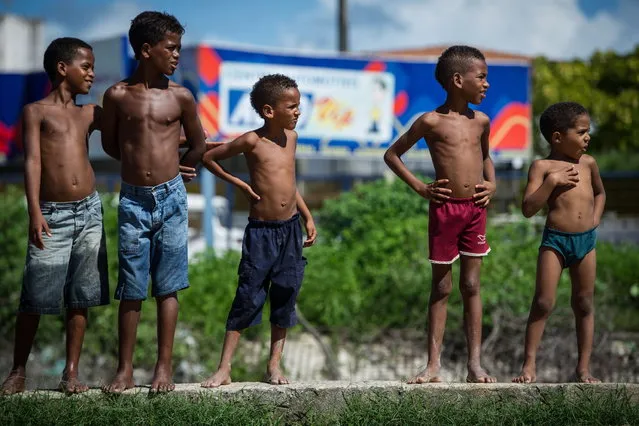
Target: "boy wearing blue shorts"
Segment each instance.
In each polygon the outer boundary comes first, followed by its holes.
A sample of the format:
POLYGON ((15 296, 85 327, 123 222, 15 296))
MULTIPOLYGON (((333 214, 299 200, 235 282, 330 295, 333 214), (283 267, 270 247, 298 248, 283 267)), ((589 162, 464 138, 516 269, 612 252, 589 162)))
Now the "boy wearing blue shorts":
POLYGON ((158 356, 150 392, 167 392, 174 389, 172 377, 172 352, 178 313, 177 292, 188 287, 187 232, 187 197, 180 166, 179 148, 182 128, 190 146, 182 159, 183 165, 193 168, 200 161, 205 148, 204 134, 196 112, 196 104, 193 96, 189 90, 169 80, 166 76, 174 73, 179 61, 183 28, 179 21, 171 15, 157 12, 143 12, 133 19, 129 32, 129 39, 139 65, 131 77, 110 87, 104 95, 102 142, 105 152, 121 161, 121 186, 119 210, 119 277, 115 297, 120 300, 119 313, 119 361, 116 376, 103 390, 110 393, 120 393, 133 386, 133 355, 142 301, 146 299, 150 275, 152 286, 152 296, 156 298, 158 318, 158 356))
POLYGON ((295 302, 302 283, 306 260, 302 255, 302 248, 313 245, 316 237, 316 230, 312 216, 296 187, 295 158, 297 134, 294 130, 300 114, 300 94, 295 81, 283 75, 275 74, 262 77, 254 86, 251 95, 251 104, 265 122, 263 127, 246 133, 231 142, 218 145, 204 155, 203 164, 215 175, 235 185, 246 193, 251 203, 249 221, 245 231, 238 275, 238 288, 228 317, 221 359, 218 370, 202 383, 203 387, 211 388, 231 383, 231 360, 242 331, 261 322, 262 309, 267 297, 270 297, 271 347, 266 381, 272 384, 287 384, 288 380, 283 374, 280 365, 287 329, 296 325, 295 302), (250 174, 250 184, 245 183, 222 168, 217 161, 232 157, 244 153, 250 174), (307 237, 304 241, 299 219, 304 219, 307 237))
POLYGON ((557 286, 563 269, 569 268, 572 285, 572 306, 576 322, 578 350, 578 361, 575 373, 575 380, 584 383, 595 383, 600 381, 590 374, 590 359, 592 350, 594 329, 594 315, 593 300, 596 272, 596 229, 600 222, 604 208, 606 196, 596 161, 592 156, 585 154, 590 142, 590 118, 586 108, 574 102, 562 102, 549 106, 540 116, 540 131, 551 146, 551 152, 547 158, 534 161, 531 165, 522 206, 523 215, 529 218, 548 205, 548 213, 538 257, 536 288, 527 324, 525 342, 525 357, 521 373, 512 380, 518 383, 532 383, 536 381, 536 354, 544 329, 546 321, 554 306, 557 286))
POLYGON ((94 55, 90 45, 76 38, 60 38, 51 42, 44 54, 44 67, 52 83, 52 92, 43 99, 25 106, 22 119, 25 153, 25 189, 29 214, 29 242, 24 272, 19 311, 17 316, 14 353, 12 370, 2 386, 1 394, 14 394, 25 390, 26 366, 41 314, 60 314, 62 305, 66 310, 66 363, 60 384, 61 390, 67 393, 80 393, 89 389, 78 380, 78 365, 87 322, 88 307, 109 304, 109 297, 106 243, 102 219, 102 205, 95 187, 95 176, 88 157, 88 137, 93 130, 100 128, 101 108, 95 105, 76 105, 76 95, 88 93, 94 80, 94 55))

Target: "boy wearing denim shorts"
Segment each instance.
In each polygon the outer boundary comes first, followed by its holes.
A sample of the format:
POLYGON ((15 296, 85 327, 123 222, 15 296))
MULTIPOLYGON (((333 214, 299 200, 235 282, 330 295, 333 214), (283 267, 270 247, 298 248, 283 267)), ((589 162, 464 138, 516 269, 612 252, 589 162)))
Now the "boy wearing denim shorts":
POLYGON ((596 272, 596 229, 603 213, 606 197, 596 160, 586 153, 590 140, 590 116, 582 105, 572 102, 561 102, 550 106, 540 116, 540 129, 544 137, 551 146, 551 152, 547 158, 536 160, 531 164, 522 205, 523 216, 530 217, 547 205, 548 212, 538 256, 536 287, 526 328, 525 343, 525 357, 521 373, 512 380, 518 383, 532 383, 536 381, 536 354, 545 326, 546 321, 554 306, 557 286, 563 269, 569 269, 572 287, 572 306, 576 324, 578 353, 578 361, 572 380, 583 383, 596 383, 600 381, 590 373, 590 359, 593 345, 594 325, 594 311, 593 302, 596 272))
POLYGON ((13 367, 2 387, 2 394, 14 394, 25 390, 26 364, 38 326, 41 314, 60 314, 62 305, 66 310, 66 362, 59 388, 66 393, 81 393, 89 388, 78 381, 78 364, 87 321, 87 308, 109 303, 108 275, 105 236, 102 220, 102 205, 95 188, 95 176, 89 160, 87 138, 93 130, 99 129, 101 110, 97 105, 77 105, 75 101, 78 94, 88 94, 94 78, 94 55, 90 45, 76 38, 60 38, 51 42, 44 54, 44 67, 52 83, 52 92, 43 99, 25 106, 22 119, 25 151, 25 186, 29 215, 29 240, 19 310, 17 314, 13 367))
POLYGON ((238 187, 245 192, 251 203, 249 221, 245 231, 238 275, 238 288, 228 317, 221 359, 218 370, 202 383, 203 387, 211 388, 231 383, 231 360, 242 331, 261 322, 262 309, 267 297, 270 297, 271 347, 266 379, 268 383, 279 385, 288 383, 288 379, 284 376, 280 365, 287 329, 296 325, 295 302, 302 283, 306 260, 302 255, 302 248, 313 244, 316 237, 314 221, 304 201, 296 188, 295 161, 297 135, 294 130, 299 116, 300 94, 295 81, 288 77, 278 74, 263 76, 254 86, 251 95, 251 104, 265 122, 263 127, 246 133, 231 142, 220 144, 204 154, 203 163, 212 173, 238 187), (250 174, 250 185, 225 171, 217 161, 235 156, 244 153, 250 174), (304 219, 307 237, 304 241, 299 219, 300 215, 304 219))
POLYGON ((486 237, 486 207, 496 190, 494 166, 489 154, 489 140, 490 122, 486 115, 468 107, 469 102, 477 106, 485 98, 488 87, 486 62, 480 50, 467 46, 452 46, 443 52, 436 65, 435 76, 447 93, 446 102, 434 111, 423 114, 412 125, 387 151, 384 158, 390 169, 421 196, 429 200, 429 258, 432 269, 432 285, 429 306, 428 365, 408 383, 427 383, 440 382, 440 357, 446 318, 447 301, 452 289, 452 263, 460 257, 460 287, 464 308, 464 326, 468 343, 467 382, 490 383, 497 381, 481 367, 480 360, 482 316, 482 304, 479 290, 482 259, 490 250, 486 237), (422 138, 427 142, 436 174, 436 181, 426 184, 410 173, 400 157, 422 138))
POLYGON ((129 39, 139 65, 131 77, 110 87, 104 97, 102 144, 106 153, 121 161, 121 185, 119 211, 119 277, 115 297, 120 300, 119 313, 119 362, 115 378, 102 389, 110 393, 120 393, 133 386, 133 355, 142 300, 146 300, 149 277, 152 283, 151 295, 156 298, 158 317, 158 356, 150 392, 167 392, 174 389, 172 374, 172 350, 178 314, 177 292, 188 287, 187 226, 187 193, 182 179, 179 152, 181 127, 191 146, 182 159, 185 166, 194 167, 200 161, 205 148, 204 134, 197 115, 194 97, 187 89, 169 80, 165 75, 172 75, 178 64, 184 28, 174 16, 163 13, 146 11, 133 18, 129 32, 129 39))

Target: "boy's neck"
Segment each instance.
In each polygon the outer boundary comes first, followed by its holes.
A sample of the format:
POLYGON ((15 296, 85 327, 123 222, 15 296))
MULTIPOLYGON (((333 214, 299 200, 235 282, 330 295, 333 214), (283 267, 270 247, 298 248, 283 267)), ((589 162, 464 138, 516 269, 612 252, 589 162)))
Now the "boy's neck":
POLYGON ((466 100, 451 93, 448 93, 446 100, 443 106, 450 112, 455 112, 459 114, 465 114, 469 110, 468 103, 466 100))
POLYGON ((566 155, 560 152, 553 150, 552 149, 548 157, 550 159, 559 161, 563 161, 577 164, 581 160, 578 158, 576 159, 572 157, 566 155))
POLYGON ((141 60, 138 64, 133 74, 131 75, 130 80, 131 80, 137 83, 142 83, 146 88, 158 86, 166 80, 166 76, 150 65, 141 60))
POLYGON ((51 91, 47 97, 55 104, 60 104, 65 105, 71 104, 75 105, 76 99, 77 94, 71 91, 68 86, 64 81, 63 81, 53 86, 51 91))
POLYGON ((262 136, 275 142, 279 141, 284 137, 285 133, 284 129, 282 127, 276 126, 269 122, 265 120, 265 124, 261 129, 262 136))

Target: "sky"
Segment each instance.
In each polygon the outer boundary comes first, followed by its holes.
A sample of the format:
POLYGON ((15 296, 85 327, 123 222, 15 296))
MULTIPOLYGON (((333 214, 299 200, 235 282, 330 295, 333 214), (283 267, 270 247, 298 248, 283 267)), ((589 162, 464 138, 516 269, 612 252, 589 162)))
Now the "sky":
MULTIPOLYGON (((597 50, 613 50, 624 54, 639 44, 639 0, 348 0, 349 46, 351 51, 367 51, 397 49, 447 44, 469 44, 477 47, 533 56, 543 55, 553 59, 587 58, 597 50)), ((131 18, 143 10, 165 11, 176 16, 186 28, 183 45, 201 42, 234 46, 298 49, 306 51, 337 51, 337 0, 55 0, 0 0, 0 13, 11 13, 27 17, 45 19, 45 43, 58 36, 75 36, 91 41, 127 33, 131 18)))

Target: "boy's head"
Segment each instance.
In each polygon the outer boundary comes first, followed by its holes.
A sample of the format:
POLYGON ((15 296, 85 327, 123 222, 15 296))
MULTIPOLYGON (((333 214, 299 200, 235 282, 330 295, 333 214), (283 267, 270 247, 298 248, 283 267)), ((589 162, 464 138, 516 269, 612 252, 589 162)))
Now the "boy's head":
POLYGON ((150 60, 157 69, 164 74, 168 75, 172 75, 178 64, 181 45, 181 37, 184 33, 184 28, 176 18, 170 14, 152 11, 147 11, 139 14, 132 20, 129 32, 129 40, 137 60, 150 60))
POLYGON ((585 107, 575 102, 560 102, 549 106, 542 114, 540 118, 540 130, 544 137, 553 149, 557 149, 569 156, 577 158, 585 152, 590 140, 590 118, 588 112, 585 107))
POLYGON ((72 90, 77 93, 88 93, 94 78, 94 63, 95 61, 91 45, 77 38, 66 37, 53 40, 44 52, 43 66, 50 80, 54 85, 59 83, 64 80, 68 81, 72 90))
POLYGON ((457 88, 467 101, 476 104, 481 103, 489 86, 487 79, 487 67, 484 55, 477 49, 473 47, 461 45, 454 45, 445 50, 439 58, 435 70, 435 75, 436 79, 445 90, 450 93, 457 88))
POLYGON ((250 94, 250 98, 252 106, 259 115, 266 120, 276 120, 280 123, 282 127, 292 130, 295 126, 300 113, 299 109, 300 101, 300 95, 296 81, 282 74, 272 74, 261 77, 254 85, 250 94))

